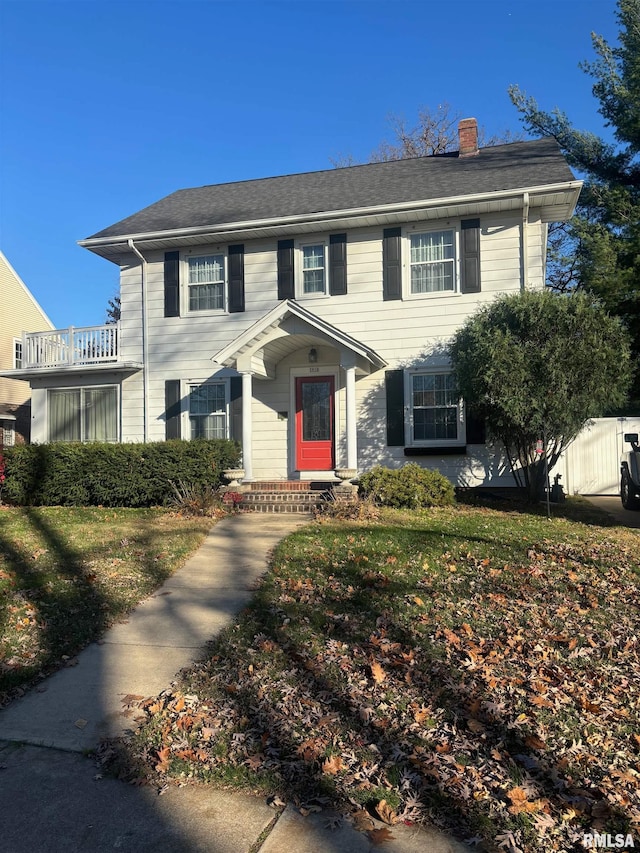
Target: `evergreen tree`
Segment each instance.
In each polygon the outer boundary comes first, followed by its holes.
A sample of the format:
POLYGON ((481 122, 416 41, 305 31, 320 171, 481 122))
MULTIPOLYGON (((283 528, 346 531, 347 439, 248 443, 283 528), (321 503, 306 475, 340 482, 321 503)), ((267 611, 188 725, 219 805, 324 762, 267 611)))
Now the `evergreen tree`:
POLYGON ((622 319, 631 333, 633 360, 636 372, 632 395, 631 411, 640 409, 640 0, 618 0, 619 44, 611 47, 602 36, 591 34, 597 60, 582 63, 581 68, 594 79, 593 91, 606 127, 611 127, 615 143, 608 143, 593 133, 575 129, 566 114, 557 108, 551 112, 542 111, 533 97, 529 97, 516 86, 509 88, 511 99, 521 114, 526 129, 533 134, 554 136, 571 166, 586 178, 575 216, 567 229, 554 232, 550 247, 550 287, 563 292, 578 287, 596 295, 609 311, 622 319))

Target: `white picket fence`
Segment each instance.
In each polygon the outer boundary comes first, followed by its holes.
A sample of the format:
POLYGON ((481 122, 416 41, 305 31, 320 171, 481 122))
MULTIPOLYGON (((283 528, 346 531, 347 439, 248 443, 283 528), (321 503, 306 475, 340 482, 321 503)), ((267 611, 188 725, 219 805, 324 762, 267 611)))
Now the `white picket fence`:
POLYGON ((619 494, 620 476, 620 458, 622 453, 630 450, 630 446, 623 442, 624 433, 640 433, 640 418, 601 418, 594 420, 586 427, 569 447, 551 476, 559 472, 563 475, 561 482, 567 494, 602 495, 615 495, 619 494))

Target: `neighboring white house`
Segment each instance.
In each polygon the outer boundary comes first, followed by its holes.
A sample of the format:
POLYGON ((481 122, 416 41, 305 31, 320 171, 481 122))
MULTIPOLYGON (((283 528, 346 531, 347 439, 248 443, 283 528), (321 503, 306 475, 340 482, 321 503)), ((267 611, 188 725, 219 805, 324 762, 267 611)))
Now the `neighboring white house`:
MULTIPOLYGON (((23 332, 27 329, 52 330, 54 326, 2 252, 0 252, 0 371, 18 370, 23 367, 23 332)), ((0 372, 0 446, 9 446, 18 441, 28 441, 30 432, 30 389, 27 381, 10 378, 5 378, 0 372)))
POLYGON ((395 466, 410 460, 439 469, 460 485, 512 483, 501 457, 483 443, 482 429, 467 419, 449 368, 447 341, 470 314, 499 295, 544 286, 547 224, 571 217, 581 188, 553 140, 543 139, 478 149, 476 120, 460 122, 460 151, 448 154, 181 190, 79 243, 120 266, 122 319, 118 325, 26 336, 23 369, 13 373, 32 382, 33 440, 153 441, 173 437, 235 437, 241 441, 247 480, 331 478, 337 466, 365 470, 378 463, 395 466))

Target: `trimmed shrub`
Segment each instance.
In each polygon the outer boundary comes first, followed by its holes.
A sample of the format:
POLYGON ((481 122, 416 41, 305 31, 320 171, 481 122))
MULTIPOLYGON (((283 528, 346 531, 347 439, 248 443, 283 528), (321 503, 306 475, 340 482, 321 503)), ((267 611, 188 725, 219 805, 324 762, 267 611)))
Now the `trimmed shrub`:
POLYGON ((4 450, 6 473, 3 495, 7 502, 20 505, 105 506, 143 507, 168 504, 174 495, 172 482, 197 483, 215 490, 222 484, 222 470, 238 465, 240 454, 239 443, 231 441, 198 439, 193 441, 174 440, 144 444, 58 443, 10 447, 4 450))
POLYGON ((378 466, 360 477, 360 493, 363 497, 371 499, 377 504, 397 508, 419 508, 451 505, 454 501, 454 489, 452 483, 437 470, 425 469, 414 463, 409 463, 398 469, 390 469, 378 466))

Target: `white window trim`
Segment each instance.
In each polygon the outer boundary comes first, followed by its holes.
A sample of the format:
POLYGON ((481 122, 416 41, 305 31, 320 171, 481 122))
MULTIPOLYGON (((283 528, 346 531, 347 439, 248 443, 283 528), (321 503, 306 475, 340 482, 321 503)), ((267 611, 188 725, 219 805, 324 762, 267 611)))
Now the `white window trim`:
POLYGON ((446 439, 414 440, 413 397, 413 376, 420 375, 452 374, 451 368, 443 367, 430 368, 426 367, 406 370, 404 375, 405 423, 405 444, 409 447, 457 447, 466 445, 466 423, 464 403, 462 397, 457 400, 457 439, 446 439))
POLYGON ((185 380, 181 382, 181 399, 184 403, 181 413, 181 435, 191 441, 190 406, 190 389, 193 387, 198 387, 206 385, 224 385, 225 399, 225 438, 230 439, 230 380, 227 376, 216 379, 204 379, 200 380, 194 379, 185 380))
MULTIPOLYGON (((122 423, 121 388, 118 384, 108 383, 110 384, 90 385, 73 385, 50 387, 46 388, 46 429, 47 441, 51 442, 52 440, 49 434, 49 392, 54 391, 75 391, 80 390, 82 398, 82 391, 87 390, 97 390, 114 388, 116 391, 116 437, 112 444, 121 443, 122 439, 122 423)), ((87 444, 94 443, 81 439, 80 443, 87 444)))
POLYGON ((219 246, 207 247, 193 251, 189 250, 181 254, 180 263, 181 316, 216 316, 228 313, 228 300, 229 296, 228 279, 228 246, 219 246), (189 260, 202 257, 207 257, 214 255, 222 255, 224 264, 223 291, 223 307, 218 309, 191 310, 189 306, 189 260))
POLYGON ((24 348, 23 341, 22 337, 13 337, 13 350, 12 355, 13 369, 19 369, 24 366, 24 348), (17 351, 17 345, 20 345, 21 351, 21 363, 19 366, 17 363, 16 353, 17 351))
MULTIPOLYGON (((4 426, 0 425, 0 432, 2 432, 2 446, 7 447, 11 447, 15 445, 15 423, 4 419, 4 426)), ((0 421, 2 421, 1 417, 0 421)))
POLYGON ((294 251, 295 249, 294 274, 296 300, 313 299, 322 299, 329 296, 329 238, 327 234, 307 239, 300 239, 295 242, 294 251), (321 292, 305 293, 303 289, 304 285, 303 254, 303 248, 307 246, 318 246, 323 245, 324 255, 324 290, 321 292))
POLYGON ((402 278, 403 300, 416 300, 451 297, 460 294, 460 237, 461 227, 459 221, 453 222, 448 221, 444 223, 429 223, 427 228, 425 223, 418 223, 404 228, 402 232, 402 278), (417 293, 411 293, 411 236, 442 231, 453 231, 454 256, 453 260, 454 278, 454 286, 452 290, 417 293))

